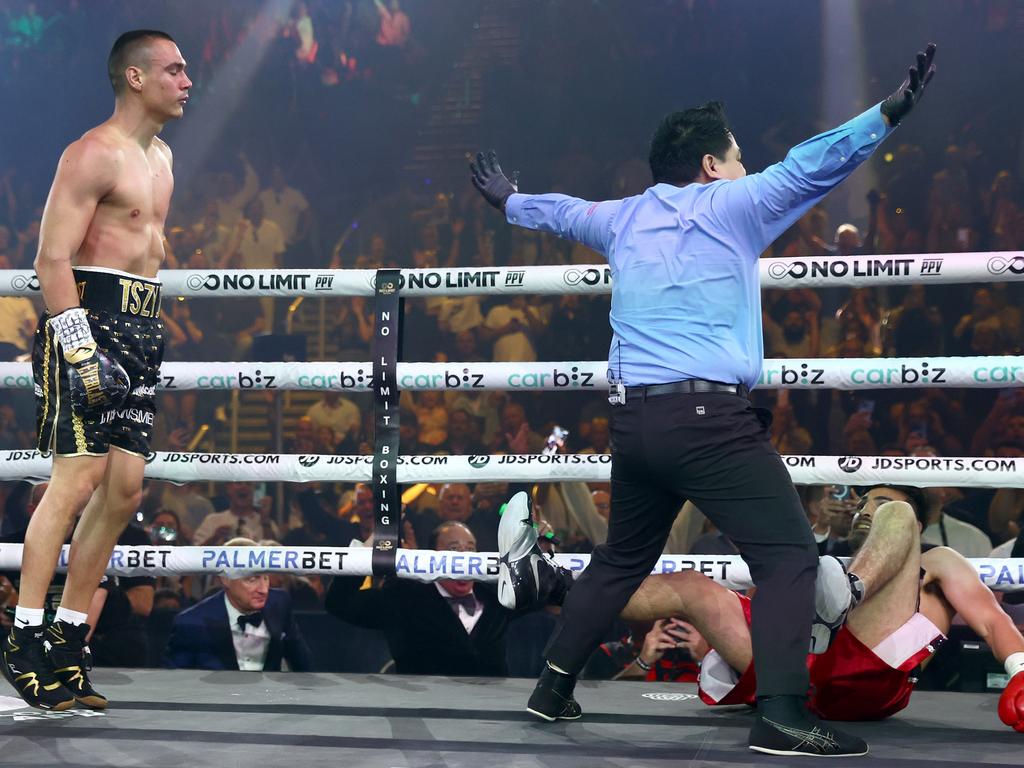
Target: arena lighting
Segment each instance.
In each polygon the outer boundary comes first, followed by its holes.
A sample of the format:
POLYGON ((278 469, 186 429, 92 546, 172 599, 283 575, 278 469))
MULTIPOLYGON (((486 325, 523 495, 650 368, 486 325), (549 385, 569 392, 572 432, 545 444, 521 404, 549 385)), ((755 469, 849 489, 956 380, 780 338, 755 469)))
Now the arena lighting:
MULTIPOLYGON (((860 4, 841 0, 823 0, 822 5, 822 70, 820 112, 820 124, 831 126, 842 124, 868 107, 871 103, 882 100, 895 85, 870 83, 866 71, 864 40, 860 4)), ((873 164, 865 163, 828 197, 824 203, 833 227, 852 219, 867 223, 866 193, 878 184, 873 164)), ((826 239, 831 239, 831 233, 827 233, 826 239)), ((867 227, 861 226, 862 235, 867 227)))
MULTIPOLYGON (((185 119, 177 130, 174 142, 176 186, 186 188, 193 175, 206 166, 210 154, 229 125, 236 131, 234 114, 239 104, 251 86, 263 60, 278 38, 274 30, 290 19, 296 0, 264 0, 261 10, 250 20, 240 41, 232 52, 217 67, 214 74, 186 107, 185 119)), ((182 54, 189 63, 199 58, 202 50, 183 50, 182 54)), ((269 112, 280 110, 280 105, 267 103, 265 107, 269 112)))

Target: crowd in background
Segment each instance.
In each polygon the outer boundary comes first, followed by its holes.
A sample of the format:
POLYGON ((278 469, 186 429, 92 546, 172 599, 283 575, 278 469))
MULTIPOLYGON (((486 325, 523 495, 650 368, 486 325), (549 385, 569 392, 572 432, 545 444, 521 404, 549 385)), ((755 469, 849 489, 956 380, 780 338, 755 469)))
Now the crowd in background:
MULTIPOLYGON (((450 168, 445 184, 401 170, 413 135, 402 125, 442 91, 438 81, 452 64, 451 42, 471 26, 455 12, 428 14, 424 3, 352 1, 277 4, 278 15, 256 15, 252 2, 221 2, 216 13, 180 32, 199 100, 217 99, 218 77, 243 65, 245 47, 258 40, 268 51, 253 75, 266 81, 273 112, 243 137, 234 128, 182 169, 167 230, 167 268, 193 269, 456 267, 598 264, 600 255, 552 236, 511 228, 450 168), (359 102, 370 125, 341 138, 353 118, 339 115, 359 102)), ((599 8, 605 22, 631 33, 601 44, 599 23, 573 28, 565 4, 551 2, 540 16, 514 19, 522 32, 522 71, 496 67, 484 74, 484 94, 503 94, 482 107, 481 139, 503 140, 522 159, 524 191, 567 191, 593 200, 637 194, 651 184, 642 146, 658 106, 636 103, 633 114, 653 116, 633 135, 600 119, 604 106, 573 85, 597 77, 612 91, 646 68, 659 83, 661 51, 683 43, 698 62, 718 55, 695 31, 711 8, 731 20, 740 12, 733 4, 657 3, 621 27, 628 10, 613 3, 599 8), (531 143, 524 135, 525 111, 553 122, 569 92, 585 94, 568 123, 586 129, 531 143), (658 25, 659 13, 682 13, 690 22, 672 30, 658 25)), ((1020 104, 1004 121, 956 113, 936 132, 922 119, 912 133, 894 135, 871 164, 867 194, 813 210, 777 241, 765 256, 825 257, 1024 250, 1020 104)), ((1022 282, 763 291, 765 356, 778 359, 1020 354, 1024 336, 1022 282)), ((774 411, 773 441, 782 454, 1024 457, 1024 389, 903 388, 857 392, 758 389, 752 399, 774 411)), ((289 485, 281 509, 264 483, 169 485, 150 481, 138 521, 124 543, 222 544, 237 537, 295 545, 345 546, 372 533, 372 495, 367 487, 338 484, 289 485)), ((608 296, 472 296, 406 300, 402 360, 455 362, 603 360, 609 354, 608 296)), ((407 454, 538 454, 555 425, 568 429, 566 453, 609 453, 608 406, 602 393, 403 392, 400 452, 407 454)), ((284 300, 239 298, 228 301, 165 299, 166 361, 247 361, 259 336, 285 330, 284 300)), ((930 521, 924 540, 949 544, 969 556, 984 556, 1016 539, 1024 512, 1024 490, 929 489, 930 521)), ((84 62, 86 54, 47 44, 93 10, 69 3, 25 3, 0 22, 0 76, 23 89, 35 72, 84 62)), ((502 482, 429 487, 406 507, 405 544, 427 547, 443 522, 463 522, 478 550, 496 549, 497 508, 516 488, 502 482)), ((284 423, 285 453, 372 453, 371 401, 360 395, 328 391, 304 413, 284 423)), ((32 267, 49 170, 6 156, 0 171, 0 269, 32 267)), ((537 508, 560 551, 589 552, 605 533, 609 490, 602 484, 560 483, 536 487, 537 508)), ((734 116, 743 152, 771 161, 818 126, 777 111, 760 120, 742 103, 734 116)), ((371 302, 354 298, 324 300, 334 360, 365 360, 374 322, 371 302)), ((162 577, 121 585, 122 596, 145 587, 152 598, 122 600, 123 617, 183 609, 219 586, 215 579, 162 577)), ((841 550, 857 500, 856 490, 836 486, 802 489, 807 511, 824 550, 841 550)), ((155 450, 181 449, 222 400, 163 394, 155 450)), ((22 359, 29 352, 40 305, 35 299, 0 297, 0 360, 22 359)), ((35 443, 31 392, 0 391, 0 448, 28 448, 35 443)), ((669 545, 670 553, 728 553, 736 550, 692 508, 684 508, 669 545)), ((0 484, 1 534, 14 537, 26 524, 37 495, 27 483, 0 484)), ((317 577, 277 577, 298 609, 323 610, 326 585, 317 577)), ((1002 41, 1020 22, 1001 3, 989 3, 977 29, 1002 41)), ((249 94, 228 122, 258 113, 249 94)), ((953 25, 977 6, 965 1, 949 12, 953 25)), ((177 136, 202 117, 188 114, 177 136)), ((878 1, 867 15, 892 9, 878 1)))

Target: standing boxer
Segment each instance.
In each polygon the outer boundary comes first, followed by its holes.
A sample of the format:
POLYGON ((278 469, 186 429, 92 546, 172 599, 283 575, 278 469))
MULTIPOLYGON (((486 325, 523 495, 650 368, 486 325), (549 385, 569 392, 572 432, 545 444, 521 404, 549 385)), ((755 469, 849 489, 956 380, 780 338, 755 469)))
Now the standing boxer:
POLYGON ((167 121, 181 118, 191 85, 181 53, 168 33, 138 29, 119 36, 108 57, 108 73, 115 95, 114 115, 65 148, 44 211, 35 266, 46 307, 34 337, 33 366, 37 404, 38 450, 54 456, 50 483, 31 520, 25 539, 20 595, 13 628, 3 643, 5 675, 28 705, 62 711, 78 701, 92 708, 105 708, 107 699, 91 688, 83 655, 89 606, 118 537, 138 507, 155 410, 155 391, 163 349, 158 270, 165 256, 163 230, 173 188, 171 151, 157 136, 167 121), (52 623, 46 624, 44 601, 63 542, 79 514, 72 541, 66 584, 52 623))

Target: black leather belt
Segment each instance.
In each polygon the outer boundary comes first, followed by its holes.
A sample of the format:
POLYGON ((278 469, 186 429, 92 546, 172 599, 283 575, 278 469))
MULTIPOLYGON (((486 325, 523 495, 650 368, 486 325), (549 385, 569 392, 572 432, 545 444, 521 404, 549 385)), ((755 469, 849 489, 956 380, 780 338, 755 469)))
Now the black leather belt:
POLYGON ((692 379, 669 383, 640 386, 626 387, 627 403, 635 398, 641 400, 655 396, 683 393, 690 394, 711 393, 731 394, 746 398, 749 394, 749 388, 742 384, 728 384, 698 379, 692 379))

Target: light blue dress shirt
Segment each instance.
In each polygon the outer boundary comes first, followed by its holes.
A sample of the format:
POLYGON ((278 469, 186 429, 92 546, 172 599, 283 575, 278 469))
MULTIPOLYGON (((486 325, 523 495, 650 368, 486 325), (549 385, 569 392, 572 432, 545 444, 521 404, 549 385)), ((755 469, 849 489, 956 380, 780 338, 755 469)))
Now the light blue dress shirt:
POLYGON ((610 322, 614 333, 609 354, 609 379, 632 386, 698 379, 755 386, 764 365, 758 259, 763 250, 860 165, 890 132, 877 104, 846 123, 793 147, 783 161, 741 179, 678 187, 665 183, 656 184, 637 197, 594 203, 559 194, 528 195, 515 193, 506 202, 507 221, 530 229, 546 231, 584 244, 608 258, 613 280, 610 322))

